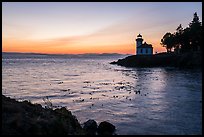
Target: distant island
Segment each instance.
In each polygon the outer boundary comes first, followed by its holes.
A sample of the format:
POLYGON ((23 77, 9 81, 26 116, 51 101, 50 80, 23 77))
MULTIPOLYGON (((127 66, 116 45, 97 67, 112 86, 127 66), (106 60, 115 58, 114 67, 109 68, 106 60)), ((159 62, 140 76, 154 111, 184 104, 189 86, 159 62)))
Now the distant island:
POLYGON ((52 54, 36 53, 28 53, 12 52, 2 52, 2 56, 3 58, 10 57, 20 58, 23 57, 35 57, 33 56, 38 57, 45 57, 43 58, 50 57, 60 57, 58 58, 62 57, 65 58, 63 57, 72 58, 95 58, 108 57, 117 56, 122 57, 131 55, 129 54, 110 53, 100 53, 102 54, 96 53, 92 53, 76 54, 52 54))
POLYGON ((200 22, 196 12, 195 11, 194 16, 192 22, 190 22, 188 27, 184 29, 183 29, 181 23, 178 27, 174 33, 172 34, 169 32, 166 33, 161 40, 161 45, 167 49, 167 52, 160 53, 156 54, 151 54, 151 52, 141 52, 144 51, 149 50, 142 43, 142 36, 139 34, 137 39, 136 40, 137 50, 142 50, 136 52, 136 55, 129 56, 123 59, 118 59, 120 60, 109 63, 111 64, 115 64, 127 67, 169 67, 190 68, 201 68, 202 66, 202 23, 200 22), (138 45, 144 46, 142 48, 138 48, 138 45))

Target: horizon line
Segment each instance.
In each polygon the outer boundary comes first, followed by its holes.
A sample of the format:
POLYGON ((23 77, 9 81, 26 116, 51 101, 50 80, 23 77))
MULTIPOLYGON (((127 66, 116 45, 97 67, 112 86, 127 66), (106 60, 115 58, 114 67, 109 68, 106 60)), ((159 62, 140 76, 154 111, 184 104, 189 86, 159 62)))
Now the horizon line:
POLYGON ((12 53, 16 54, 14 53, 21 54, 36 54, 51 55, 79 55, 92 54, 96 54, 100 55, 105 54, 111 54, 126 55, 134 55, 132 54, 127 54, 129 53, 124 54, 120 53, 82 53, 78 54, 64 53, 45 53, 31 52, 6 52, 2 51, 2 53, 12 53))

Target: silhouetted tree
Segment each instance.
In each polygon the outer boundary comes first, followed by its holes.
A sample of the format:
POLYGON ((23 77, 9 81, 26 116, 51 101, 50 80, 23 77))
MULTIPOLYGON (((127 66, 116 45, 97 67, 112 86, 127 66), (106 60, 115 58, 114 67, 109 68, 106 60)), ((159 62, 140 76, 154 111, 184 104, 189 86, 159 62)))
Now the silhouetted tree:
POLYGON ((174 47, 174 51, 178 53, 179 53, 181 48, 184 44, 184 40, 183 36, 184 30, 181 24, 177 27, 176 32, 175 34, 174 32, 174 41, 175 41, 174 45, 175 43, 174 47))
POLYGON ((161 40, 161 45, 162 43, 163 47, 166 47, 168 53, 171 52, 171 51, 174 46, 174 38, 173 34, 172 34, 169 32, 165 34, 161 40))
POLYGON ((177 27, 176 32, 172 34, 169 32, 165 34, 161 40, 161 45, 162 45, 167 48, 167 52, 171 52, 171 51, 173 48, 175 52, 180 52, 182 53, 192 51, 198 51, 198 50, 202 51, 202 45, 201 47, 202 39, 202 24, 199 20, 199 16, 198 18, 196 11, 194 14, 194 16, 192 22, 190 22, 188 27, 184 29, 183 28, 181 24, 177 27))
POLYGON ((196 11, 194 14, 193 20, 189 25, 190 28, 195 27, 195 26, 199 28, 201 25, 201 21, 200 23, 199 18, 196 11))
POLYGON ((190 48, 195 51, 196 49, 196 51, 201 49, 201 45, 202 37, 201 39, 202 31, 202 25, 200 21, 199 22, 199 18, 196 12, 195 11, 194 16, 192 21, 189 25, 189 35, 191 36, 190 41, 190 48))

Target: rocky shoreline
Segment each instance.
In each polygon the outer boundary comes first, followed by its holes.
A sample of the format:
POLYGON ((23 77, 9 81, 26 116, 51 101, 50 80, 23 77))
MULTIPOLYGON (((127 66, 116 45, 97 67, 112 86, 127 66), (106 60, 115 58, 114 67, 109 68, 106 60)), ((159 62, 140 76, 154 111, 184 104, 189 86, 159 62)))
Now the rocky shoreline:
POLYGON ((44 108, 39 104, 33 104, 28 101, 24 101, 20 102, 10 98, 3 95, 2 96, 2 135, 115 135, 115 126, 110 123, 105 121, 101 122, 98 127, 96 120, 91 120, 91 119, 84 123, 84 124, 83 128, 75 116, 68 110, 64 107, 55 109, 48 108, 44 108))
POLYGON ((118 59, 120 60, 112 62, 109 64, 116 64, 121 66, 130 67, 169 67, 188 68, 201 68, 202 66, 202 53, 200 52, 191 52, 189 53, 178 54, 172 53, 162 53, 151 55, 135 55, 129 56, 123 59, 118 59))

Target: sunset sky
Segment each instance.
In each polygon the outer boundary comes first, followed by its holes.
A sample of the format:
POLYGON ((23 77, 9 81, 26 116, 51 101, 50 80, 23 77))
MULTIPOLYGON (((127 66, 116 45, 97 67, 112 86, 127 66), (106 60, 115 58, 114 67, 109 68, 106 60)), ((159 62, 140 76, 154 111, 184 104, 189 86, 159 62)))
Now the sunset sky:
POLYGON ((76 2, 78 3, 70 2, 52 2, 48 3, 38 2, 30 2, 26 3, 20 2, 17 3, 13 2, 4 2, 2 5, 2 52, 22 52, 45 53, 70 54, 93 53, 112 53, 135 54, 135 39, 138 34, 141 33, 144 39, 148 44, 152 44, 154 48, 154 53, 157 52, 167 51, 160 44, 160 40, 166 32, 174 32, 181 23, 184 29, 193 20, 193 15, 196 11, 200 19, 202 22, 202 2, 126 2, 108 2, 101 3, 103 2, 76 2))

